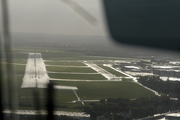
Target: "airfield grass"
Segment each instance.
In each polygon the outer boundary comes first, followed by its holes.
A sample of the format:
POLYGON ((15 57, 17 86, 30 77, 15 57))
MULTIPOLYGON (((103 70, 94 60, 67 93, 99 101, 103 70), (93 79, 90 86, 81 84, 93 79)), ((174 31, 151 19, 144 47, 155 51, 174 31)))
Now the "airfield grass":
POLYGON ((50 66, 46 66, 47 71, 56 72, 70 72, 83 73, 95 73, 97 72, 92 69, 87 67, 87 68, 73 67, 56 67, 52 66, 54 67, 50 66))
MULTIPOLYGON (((33 93, 36 89, 34 88, 21 88, 21 86, 23 82, 23 76, 16 76, 17 86, 17 87, 19 91, 19 98, 21 98, 22 101, 30 101, 34 100, 33 93), (23 98, 23 99, 20 97, 25 96, 27 98, 23 98), (32 100, 30 99, 33 98, 32 100)), ((58 99, 59 102, 69 102, 77 99, 72 90, 63 90, 55 89, 55 97, 56 95, 55 99, 58 99)), ((39 98, 41 99, 45 99, 46 101, 46 99, 45 95, 46 97, 45 91, 46 93, 46 89, 42 88, 38 88, 37 90, 39 94, 39 98)))
MULTIPOLYGON (((55 110, 74 111, 80 111, 80 110, 76 108, 79 106, 79 103, 69 103, 75 100, 77 100, 77 99, 73 91, 71 90, 61 90, 55 89, 54 94, 54 100, 53 98, 55 105, 55 110)), ((33 93, 35 89, 33 88, 19 88, 19 102, 24 105, 29 104, 33 105, 32 106, 27 108, 29 108, 34 109, 35 107, 35 103, 34 99, 35 101, 34 95, 33 93), (26 98, 22 98, 22 96, 24 97, 26 98)), ((38 99, 39 97, 40 105, 41 109, 46 109, 47 99, 48 99, 46 93, 45 94, 46 90, 47 89, 40 89, 38 88, 37 90, 39 94, 38 99)), ((24 106, 19 106, 22 107, 24 106)), ((24 108, 19 108, 22 109, 24 108)))
POLYGON ((12 61, 14 62, 13 63, 25 64, 26 66, 27 60, 28 59, 16 59, 12 61))
MULTIPOLYGON (((16 77, 16 75, 24 76, 25 70, 26 65, 15 65, 13 64, 12 66, 16 77)), ((6 64, 1 64, 2 70, 5 74, 6 72, 6 64)))
POLYGON ((131 82, 71 82, 55 81, 51 80, 50 82, 54 83, 52 84, 61 85, 75 86, 78 88, 77 93, 80 98, 86 97, 86 99, 91 100, 105 99, 110 98, 120 98, 118 97, 125 98, 131 98, 148 97, 152 97, 156 95, 152 92, 135 83, 131 82))
MULTIPOLYGON (((55 89, 55 95, 54 99, 56 102, 57 103, 63 103, 70 102, 74 100, 77 100, 76 96, 75 96, 73 91, 71 90, 61 90, 55 89)), ((21 102, 30 102, 34 101, 34 97, 33 93, 35 90, 35 88, 19 88, 20 92, 19 90, 19 97, 21 102)), ((46 93, 45 95, 46 89, 40 88, 37 89, 37 90, 39 94, 39 96, 38 96, 41 101, 46 102, 47 98, 48 100, 46 93)))
MULTIPOLYGON (((25 64, 27 63, 27 59, 14 59, 12 62, 12 63, 25 64)), ((1 60, 2 64, 5 64, 7 62, 5 61, 7 60, 3 59, 1 60)))
POLYGON ((127 77, 127 76, 121 73, 114 70, 113 69, 106 66, 101 65, 97 65, 100 67, 111 73, 116 76, 121 77, 127 77))
POLYGON ((27 66, 21 65, 14 65, 14 70, 16 74, 16 75, 20 75, 24 76, 25 71, 25 67, 27 66))
MULTIPOLYGON (((55 89, 54 101, 55 103, 55 110, 59 110, 74 111, 81 111, 77 108, 80 106, 80 103, 68 103, 75 100, 77 100, 77 99, 73 91, 71 90, 63 90, 55 89)), ((20 88, 23 81, 23 76, 16 76, 15 78, 17 85, 16 89, 18 90, 18 97, 19 105, 19 109, 24 110, 22 109, 29 110, 34 110, 35 108, 35 101, 34 93, 36 89, 34 88, 20 88)), ((7 109, 9 108, 8 104, 9 98, 8 94, 9 94, 7 85, 8 87, 8 82, 6 77, 4 77, 3 81, 2 85, 3 84, 2 88, 3 90, 3 98, 2 102, 4 103, 3 108, 7 109)), ((46 109, 46 103, 48 98, 47 97, 46 93, 46 89, 40 88, 37 89, 38 94, 39 102, 40 100, 40 105, 41 109, 46 109)))
POLYGON ((52 62, 54 61, 51 62, 47 61, 49 62, 45 61, 45 64, 48 65, 57 65, 70 66, 87 66, 85 64, 78 62, 52 62))
POLYGON ((58 73, 48 73, 49 77, 51 78, 66 79, 71 79, 86 80, 106 80, 106 78, 100 74, 66 74, 62 73, 64 74, 58 73))
POLYGON ((133 80, 132 79, 122 78, 121 77, 123 83, 124 82, 132 82, 133 80))

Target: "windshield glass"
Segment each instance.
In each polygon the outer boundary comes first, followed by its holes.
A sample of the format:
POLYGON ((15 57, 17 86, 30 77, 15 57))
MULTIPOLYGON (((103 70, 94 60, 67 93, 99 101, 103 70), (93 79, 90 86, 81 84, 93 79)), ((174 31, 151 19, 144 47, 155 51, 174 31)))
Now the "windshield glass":
MULTIPOLYGON (((54 119, 77 120, 75 119, 86 120, 103 120, 107 119, 111 120, 132 119, 144 118, 150 116, 154 119, 164 119, 172 116, 179 111, 179 107, 180 73, 179 57, 176 52, 132 46, 117 43, 113 41, 109 33, 102 0, 98 0, 33 0, 29 1, 25 0, 8 0, 9 31, 10 41, 10 52, 6 46, 6 39, 2 27, 1 37, 2 41, 1 48, 2 54, 1 58, 2 80, 2 100, 4 119, 10 119, 12 113, 19 116, 18 119, 46 119, 46 115, 50 114, 46 109, 54 110, 54 119), (12 51, 12 59, 7 56, 12 51)), ((125 37, 129 34, 126 32, 125 37)), ((178 119, 179 114, 176 114, 178 119)))

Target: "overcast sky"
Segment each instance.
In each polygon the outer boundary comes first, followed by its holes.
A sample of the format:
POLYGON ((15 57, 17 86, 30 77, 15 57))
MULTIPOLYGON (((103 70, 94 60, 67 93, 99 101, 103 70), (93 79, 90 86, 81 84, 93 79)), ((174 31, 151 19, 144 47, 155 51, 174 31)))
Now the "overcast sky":
POLYGON ((98 25, 95 27, 92 26, 69 7, 60 0, 9 0, 9 7, 10 19, 11 31, 16 32, 21 32, 42 33, 51 33, 55 34, 74 35, 103 35, 101 36, 107 35, 104 23, 105 23, 103 10, 102 1, 100 0, 73 0, 76 2, 98 20, 98 25))

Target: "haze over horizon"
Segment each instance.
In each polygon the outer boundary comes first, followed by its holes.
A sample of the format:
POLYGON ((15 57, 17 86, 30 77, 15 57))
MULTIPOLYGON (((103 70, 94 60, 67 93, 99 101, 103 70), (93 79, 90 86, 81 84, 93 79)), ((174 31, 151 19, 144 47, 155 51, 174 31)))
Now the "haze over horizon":
POLYGON ((29 1, 25 0, 15 0, 11 1, 9 0, 8 2, 9 7, 10 29, 11 32, 16 32, 37 33, 57 34, 70 35, 94 35, 107 36, 107 32, 105 26, 105 20, 103 14, 103 8, 101 0, 74 0, 74 2, 78 3, 80 6, 93 16, 98 21, 98 25, 94 27, 92 26, 75 12, 60 0, 55 0, 51 1, 47 0, 33 0, 29 1))
MULTIPOLYGON (((32 41, 53 40, 68 41, 72 44, 79 41, 84 41, 89 43, 96 44, 98 40, 99 44, 108 43, 114 49, 113 47, 118 48, 124 51, 129 50, 136 52, 143 52, 148 51, 148 53, 156 53, 160 51, 147 48, 139 47, 140 46, 135 47, 124 45, 118 45, 110 40, 108 32, 106 28, 106 22, 104 14, 102 0, 73 0, 76 2, 84 9, 88 12, 95 18, 98 20, 98 25, 94 27, 92 26, 75 12, 60 0, 55 0, 51 1, 47 0, 33 0, 29 1, 23 0, 14 0, 12 1, 8 0, 9 9, 10 25, 10 31, 12 34, 12 41, 16 41, 17 39, 25 41, 32 41), (83 37, 86 36, 87 38, 83 37)), ((166 55, 166 50, 162 53, 166 55)))

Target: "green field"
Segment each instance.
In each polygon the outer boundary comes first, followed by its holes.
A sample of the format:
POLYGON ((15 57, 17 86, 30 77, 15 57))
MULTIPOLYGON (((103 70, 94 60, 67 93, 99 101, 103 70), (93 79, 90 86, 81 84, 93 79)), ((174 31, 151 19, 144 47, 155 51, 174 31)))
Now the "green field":
MULTIPOLYGON (((26 64, 27 63, 27 59, 16 59, 11 62, 13 63, 22 64, 26 64)), ((3 63, 1 64, 5 64, 6 62, 6 60, 4 59, 0 61, 3 63)))
POLYGON ((133 80, 132 79, 122 78, 121 77, 123 83, 124 82, 132 82, 133 80))
POLYGON ((88 68, 74 67, 58 67, 50 66, 46 66, 47 71, 56 72, 70 72, 83 73, 95 73, 97 72, 92 69, 87 67, 88 68))
POLYGON ((71 79, 86 80, 106 80, 106 78, 100 74, 68 74, 54 73, 48 73, 49 77, 51 78, 66 79, 71 79))
POLYGON ((70 66, 87 66, 85 64, 78 62, 49 62, 45 61, 45 64, 48 65, 57 65, 70 66))
POLYGON ((27 62, 27 59, 16 59, 12 61, 14 62, 12 63, 24 64, 28 63, 27 62))
MULTIPOLYGON (((27 66, 23 65, 13 65, 15 64, 12 65, 15 75, 20 75, 24 76, 25 71, 25 67, 27 66)), ((3 72, 7 73, 6 72, 6 64, 2 64, 1 67, 2 65, 3 72)))
MULTIPOLYGON (((55 89, 54 101, 55 103, 55 110, 59 110, 76 111, 81 111, 76 108, 77 107, 81 104, 80 103, 76 103, 72 104, 67 102, 73 102, 71 101, 77 100, 76 96, 75 96, 73 91, 71 90, 61 90, 55 89)), ((19 109, 24 110, 22 109, 28 110, 35 109, 35 104, 34 91, 37 89, 33 88, 20 88, 22 83, 23 76, 16 76, 15 79, 17 81, 17 85, 16 89, 18 90, 18 97, 19 105, 19 109)), ((38 97, 40 101, 40 105, 41 109, 46 109, 45 106, 48 98, 47 98, 45 94, 46 90, 47 89, 42 89, 38 88, 37 90, 38 94, 38 97)), ((4 80, 2 84, 3 84, 3 88, 2 86, 3 92, 3 103, 7 104, 8 98, 8 88, 7 90, 8 83, 6 78, 2 79, 4 80)), ((6 105, 4 105, 4 108, 8 108, 8 106, 6 105)))
POLYGON ((126 75, 116 71, 108 67, 101 65, 97 65, 100 67, 111 73, 116 76, 121 77, 128 77, 126 75))
POLYGON ((105 99, 110 98, 119 98, 117 97, 126 98, 132 98, 147 97, 151 97, 155 96, 155 94, 139 85, 135 83, 131 82, 69 82, 55 81, 51 80, 50 82, 51 82, 54 84, 62 85, 75 86, 78 88, 77 93, 80 98, 86 97, 86 99, 91 100, 105 99))
MULTIPOLYGON (((54 98, 57 103, 63 103, 70 102, 74 100, 77 100, 76 96, 75 96, 73 91, 71 90, 60 90, 56 89, 55 92, 55 96, 54 98)), ((20 102, 32 102, 33 98, 34 100, 33 91, 36 89, 32 88, 20 88, 19 96, 20 100, 20 102), (21 98, 22 97, 24 98, 21 98)), ((42 101, 46 102, 47 98, 44 92, 47 90, 45 89, 38 89, 39 94, 40 93, 38 97, 42 100, 40 101, 42 101)))

